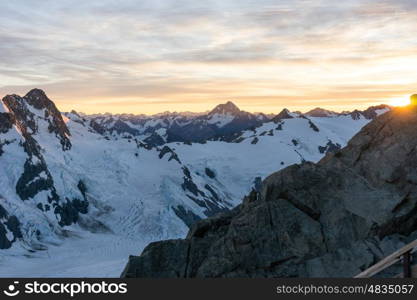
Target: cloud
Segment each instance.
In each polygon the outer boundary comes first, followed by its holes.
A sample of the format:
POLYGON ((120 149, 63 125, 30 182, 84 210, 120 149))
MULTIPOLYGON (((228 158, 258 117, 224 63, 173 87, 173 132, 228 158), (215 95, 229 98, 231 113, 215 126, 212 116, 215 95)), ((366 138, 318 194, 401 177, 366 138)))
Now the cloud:
MULTIPOLYGON (((85 110, 100 109, 95 103, 137 103, 137 111, 149 112, 162 107, 151 103, 171 105, 165 109, 179 110, 190 104, 197 108, 206 109, 216 102, 234 97, 252 109, 269 107, 288 106, 288 101, 301 98, 338 105, 338 99, 351 98, 352 103, 366 105, 374 101, 383 101, 400 93, 412 93, 414 67, 417 59, 417 42, 411 33, 416 31, 417 3, 410 0, 363 0, 331 1, 287 0, 195 1, 151 0, 33 1, 18 0, 0 2, 0 92, 6 93, 23 91, 33 87, 43 87, 65 108, 72 106, 85 110), (362 89, 355 89, 359 83, 366 83, 370 89, 377 87, 380 92, 369 93, 362 89), (395 93, 385 90, 384 86, 396 86, 395 93)), ((308 104, 298 101, 299 105, 308 104)))

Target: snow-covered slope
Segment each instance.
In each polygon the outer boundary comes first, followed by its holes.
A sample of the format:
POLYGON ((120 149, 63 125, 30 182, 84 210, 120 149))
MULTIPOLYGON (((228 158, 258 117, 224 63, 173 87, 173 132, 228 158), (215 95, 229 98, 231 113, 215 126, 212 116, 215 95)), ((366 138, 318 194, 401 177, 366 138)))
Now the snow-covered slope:
MULTIPOLYGON (((164 142, 158 146, 147 143, 145 136, 121 135, 111 139, 104 131, 101 135, 88 118, 74 112, 61 115, 53 104, 41 90, 32 90, 24 98, 14 95, 3 98, 0 109, 0 232, 0 276, 118 276, 129 254, 135 254, 150 241, 183 237, 191 224, 197 220, 234 207, 262 178, 286 166, 306 160, 317 161, 328 151, 337 151, 369 120, 363 115, 337 115, 330 117, 307 117, 289 112, 252 130, 238 130, 227 141, 211 140, 202 143, 164 142)), ((213 120, 219 116, 236 113, 235 108, 229 104, 224 107, 228 111, 213 111, 208 116, 213 120)))

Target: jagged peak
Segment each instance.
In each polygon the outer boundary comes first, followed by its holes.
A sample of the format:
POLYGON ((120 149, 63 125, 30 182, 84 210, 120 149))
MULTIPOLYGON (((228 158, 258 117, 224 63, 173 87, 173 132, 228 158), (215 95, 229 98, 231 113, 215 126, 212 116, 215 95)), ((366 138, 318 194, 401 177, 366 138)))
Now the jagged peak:
POLYGON ((50 133, 54 132, 61 142, 63 150, 69 150, 71 147, 71 143, 69 139, 70 133, 59 110, 58 110, 53 101, 49 99, 44 91, 40 89, 31 89, 23 98, 14 94, 5 96, 2 101, 5 105, 10 113, 12 114, 19 124, 20 130, 28 135, 27 128, 30 128, 33 133, 37 131, 37 127, 34 116, 37 115, 49 123, 48 128, 50 133), (28 108, 29 105, 39 110, 44 110, 35 113, 28 108))
POLYGON ((209 115, 218 114, 232 114, 234 115, 239 113, 242 111, 231 101, 225 102, 227 103, 217 105, 209 114, 209 115))
POLYGON ((37 109, 41 109, 45 108, 54 113, 59 112, 54 103, 54 102, 49 99, 44 91, 36 88, 31 90, 24 96, 24 98, 29 104, 37 109))
POLYGON ((294 118, 294 115, 286 108, 285 107, 282 111, 271 120, 272 121, 276 123, 277 123, 284 119, 290 119, 294 118))
POLYGON ((31 90, 25 95, 25 97, 34 98, 39 97, 39 98, 43 97, 47 97, 45 92, 41 89, 35 88, 31 90))

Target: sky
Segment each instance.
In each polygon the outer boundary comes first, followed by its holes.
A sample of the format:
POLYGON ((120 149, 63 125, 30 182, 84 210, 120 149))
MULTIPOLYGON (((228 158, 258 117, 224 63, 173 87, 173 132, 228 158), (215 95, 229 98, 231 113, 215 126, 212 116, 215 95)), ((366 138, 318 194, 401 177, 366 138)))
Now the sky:
POLYGON ((304 111, 318 106, 338 111, 362 108, 380 103, 401 104, 417 90, 417 0, 220 0, 191 1, 185 0, 82 0, 38 1, 26 0, 0 1, 0 97, 10 93, 23 94, 33 88, 42 88, 62 111, 76 110, 87 113, 141 113, 150 114, 166 111, 206 111, 216 105, 231 100, 245 111, 275 113, 284 108, 304 111))

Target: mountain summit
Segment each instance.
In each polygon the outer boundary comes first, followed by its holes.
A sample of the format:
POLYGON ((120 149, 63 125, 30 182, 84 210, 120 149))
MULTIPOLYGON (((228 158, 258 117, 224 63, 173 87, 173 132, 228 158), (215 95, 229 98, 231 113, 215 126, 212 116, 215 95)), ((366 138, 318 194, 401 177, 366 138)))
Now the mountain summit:
POLYGON ((209 113, 209 115, 220 114, 224 115, 228 114, 233 115, 238 115, 241 111, 233 102, 229 101, 227 103, 218 105, 209 113))
POLYGON ((294 118, 295 114, 290 112, 288 109, 284 108, 280 113, 273 118, 272 118, 271 122, 272 121, 276 123, 280 123, 279 122, 285 119, 290 119, 294 118))
POLYGON ((37 120, 41 120, 47 123, 48 131, 55 134, 60 141, 64 150, 67 150, 71 148, 71 143, 69 139, 70 132, 64 121, 60 112, 52 101, 46 96, 45 92, 39 89, 34 89, 30 91, 23 97, 16 95, 8 95, 3 98, 2 101, 15 121, 17 126, 28 140, 30 134, 34 134, 38 132, 38 124, 37 120))

